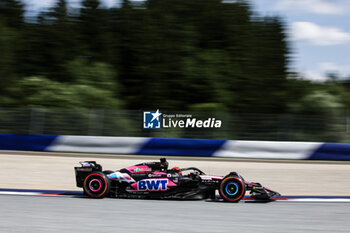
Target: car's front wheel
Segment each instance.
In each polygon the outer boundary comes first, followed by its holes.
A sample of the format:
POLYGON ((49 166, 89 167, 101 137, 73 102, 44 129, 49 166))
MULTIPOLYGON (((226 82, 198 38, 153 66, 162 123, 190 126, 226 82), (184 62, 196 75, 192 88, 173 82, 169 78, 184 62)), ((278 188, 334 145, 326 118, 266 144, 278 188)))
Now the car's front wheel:
POLYGON ((102 198, 108 194, 110 187, 110 183, 106 175, 100 172, 96 172, 89 174, 85 179, 83 185, 84 193, 93 198, 102 198))
POLYGON ((220 195, 223 199, 224 201, 233 202, 237 202, 241 200, 244 196, 245 192, 245 185, 243 180, 238 177, 234 176, 228 176, 223 179, 220 184, 219 191, 220 195))

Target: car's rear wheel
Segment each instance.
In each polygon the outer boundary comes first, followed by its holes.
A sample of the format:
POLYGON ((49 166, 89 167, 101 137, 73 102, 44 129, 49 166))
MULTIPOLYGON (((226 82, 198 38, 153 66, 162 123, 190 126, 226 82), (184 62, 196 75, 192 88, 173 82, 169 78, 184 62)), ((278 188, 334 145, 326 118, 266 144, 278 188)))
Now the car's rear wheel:
POLYGON ((219 189, 220 196, 222 197, 224 201, 233 202, 237 202, 241 200, 244 196, 245 192, 245 185, 243 180, 238 177, 232 176, 228 176, 230 177, 226 177, 221 181, 219 189))
POLYGON ((85 178, 83 186, 84 192, 86 194, 90 197, 95 198, 102 198, 108 194, 110 187, 110 183, 106 175, 100 172, 96 172, 90 174, 85 178))

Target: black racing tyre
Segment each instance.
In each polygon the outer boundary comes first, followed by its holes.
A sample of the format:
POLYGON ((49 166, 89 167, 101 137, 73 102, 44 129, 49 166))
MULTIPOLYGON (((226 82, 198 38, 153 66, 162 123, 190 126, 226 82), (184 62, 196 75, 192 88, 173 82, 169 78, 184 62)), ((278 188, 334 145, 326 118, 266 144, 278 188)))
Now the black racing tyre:
POLYGON ((244 196, 245 192, 245 186, 244 181, 238 177, 232 176, 228 176, 230 177, 226 177, 221 181, 219 189, 219 193, 221 197, 222 197, 224 201, 233 202, 237 202, 241 200, 244 196))
POLYGON ((106 175, 100 172, 96 172, 89 174, 85 179, 83 185, 84 193, 90 197, 95 198, 101 198, 105 197, 108 193, 110 188, 110 184, 109 180, 106 175))

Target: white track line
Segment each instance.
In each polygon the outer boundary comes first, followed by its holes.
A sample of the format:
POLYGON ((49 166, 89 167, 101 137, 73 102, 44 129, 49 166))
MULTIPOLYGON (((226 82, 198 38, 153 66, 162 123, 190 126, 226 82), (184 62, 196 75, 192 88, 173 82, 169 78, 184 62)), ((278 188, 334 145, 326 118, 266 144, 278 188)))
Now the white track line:
MULTIPOLYGON (((292 198, 284 201, 295 202, 350 202, 350 199, 344 198, 292 198)), ((283 201, 282 199, 281 201, 283 201)))
POLYGON ((0 191, 0 195, 25 195, 32 196, 41 195, 41 194, 34 192, 22 192, 6 191, 0 191))
MULTIPOLYGON (((325 202, 340 203, 349 202, 350 204, 350 198, 343 198, 339 197, 341 198, 293 198, 277 200, 271 201, 274 202, 325 202)), ((0 191, 0 195, 14 195, 33 196, 53 196, 57 197, 58 196, 62 197, 67 196, 75 196, 73 195, 64 195, 53 193, 30 192, 26 192, 6 191, 0 191)), ((248 199, 250 200, 241 200, 244 202, 253 202, 256 200, 252 200, 248 199)))

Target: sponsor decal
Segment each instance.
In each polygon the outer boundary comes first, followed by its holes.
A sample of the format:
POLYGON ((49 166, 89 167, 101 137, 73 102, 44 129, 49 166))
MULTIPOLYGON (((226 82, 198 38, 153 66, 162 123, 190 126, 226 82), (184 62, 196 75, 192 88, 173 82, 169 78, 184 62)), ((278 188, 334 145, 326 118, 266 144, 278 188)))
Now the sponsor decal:
POLYGON ((148 129, 172 128, 221 128, 222 124, 222 121, 218 119, 210 117, 206 119, 198 119, 194 117, 190 114, 162 114, 157 108, 157 111, 143 111, 143 128, 148 129))
POLYGON ((148 168, 142 168, 144 167, 139 168, 141 167, 137 167, 132 170, 136 173, 147 171, 151 171, 153 169, 146 167, 148 168))
POLYGON ((149 174, 148 177, 161 177, 163 175, 157 174, 149 174))
POLYGON ((92 168, 80 168, 79 171, 83 171, 88 172, 92 171, 92 168))
POLYGON ((109 174, 106 176, 110 179, 118 180, 120 182, 124 182, 131 183, 135 182, 135 181, 132 177, 131 178, 129 174, 125 173, 116 172, 114 173, 109 174))
POLYGON ((86 162, 83 162, 81 163, 82 167, 91 167, 92 165, 90 163, 86 162))
POLYGON ((148 179, 146 180, 142 180, 138 182, 138 184, 137 189, 140 191, 158 191, 167 190, 168 179, 148 179))
POLYGON ((202 175, 200 176, 201 178, 203 183, 217 183, 221 182, 221 181, 223 177, 213 176, 202 175))

